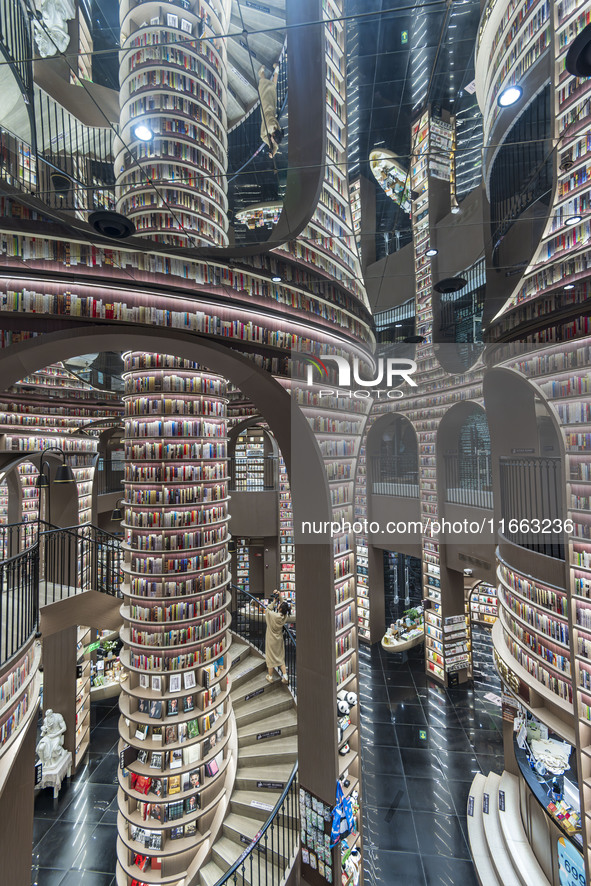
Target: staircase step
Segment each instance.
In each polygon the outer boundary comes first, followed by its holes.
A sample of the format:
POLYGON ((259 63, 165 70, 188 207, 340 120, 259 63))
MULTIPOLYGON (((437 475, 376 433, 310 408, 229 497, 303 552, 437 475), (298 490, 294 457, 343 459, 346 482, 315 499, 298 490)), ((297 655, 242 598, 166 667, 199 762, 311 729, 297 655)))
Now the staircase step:
MULTIPOLYGON (((261 855, 260 872, 256 849, 250 857, 245 860, 244 868, 240 867, 231 878, 232 886, 242 886, 242 884, 249 884, 249 886, 264 886, 269 882, 279 884, 282 878, 277 867, 265 862, 265 856, 261 855)), ((223 835, 213 846, 213 857, 216 863, 225 871, 232 866, 246 848, 246 844, 237 842, 223 835)))
POLYGON ((252 698, 259 698, 264 695, 268 695, 275 691, 283 685, 280 681, 276 681, 269 683, 266 679, 266 674, 261 672, 236 688, 233 688, 230 694, 231 696, 233 707, 241 706, 252 698))
POLYGON ((483 795, 486 782, 486 777, 481 773, 477 773, 471 785, 468 801, 468 812, 472 806, 472 814, 467 815, 467 825, 470 848, 479 881, 483 886, 502 886, 496 875, 489 852, 483 821, 483 795))
POLYGON ((483 797, 485 802, 488 795, 488 813, 483 811, 483 823, 489 854, 497 879, 505 886, 521 886, 521 882, 514 869, 503 837, 498 814, 498 789, 501 777, 492 771, 486 778, 483 790, 483 797))
POLYGON ((266 670, 264 661, 255 656, 248 656, 244 655, 243 659, 232 669, 231 674, 232 689, 234 690, 248 682, 256 676, 263 673, 266 670))
MULTIPOLYGON (((284 789, 293 769, 293 763, 269 763, 261 761, 261 766, 255 767, 239 765, 236 775, 235 789, 244 790, 279 791, 284 789), (258 785, 270 785, 270 787, 263 787, 258 785)), ((243 763, 239 759, 239 764, 243 763)))
POLYGON ((264 767, 268 764, 283 763, 294 763, 297 758, 297 736, 289 736, 285 738, 274 739, 253 745, 248 745, 240 749, 240 754, 239 758, 241 767, 258 766, 264 767))
MULTIPOLYGON (((231 812, 224 820, 223 827, 223 833, 240 847, 248 845, 255 837, 260 829, 260 822, 251 818, 231 812)), ((261 844, 266 848, 264 856, 268 864, 270 858, 278 866, 283 867, 285 862, 281 849, 285 845, 283 841, 279 839, 278 834, 267 831, 267 840, 261 844)))
POLYGON ((226 868, 221 868, 213 860, 210 861, 199 869, 200 882, 201 886, 213 886, 225 874, 226 868))
POLYGON ((249 816, 260 821, 266 821, 282 793, 278 790, 272 791, 264 791, 260 790, 234 790, 231 797, 231 810, 237 814, 249 816))
POLYGON ((253 723, 255 724, 260 720, 276 715, 294 708, 293 699, 286 687, 281 687, 279 690, 257 696, 247 703, 242 705, 235 709, 235 716, 237 725, 239 729, 253 723))
POLYGON ((250 724, 241 726, 238 730, 238 743, 240 748, 249 745, 263 746, 273 738, 283 738, 297 734, 297 716, 295 710, 291 709, 265 718, 261 718, 250 724))
POLYGON ((230 649, 231 669, 238 667, 238 664, 246 660, 250 655, 252 648, 249 644, 235 637, 233 637, 232 643, 230 649))

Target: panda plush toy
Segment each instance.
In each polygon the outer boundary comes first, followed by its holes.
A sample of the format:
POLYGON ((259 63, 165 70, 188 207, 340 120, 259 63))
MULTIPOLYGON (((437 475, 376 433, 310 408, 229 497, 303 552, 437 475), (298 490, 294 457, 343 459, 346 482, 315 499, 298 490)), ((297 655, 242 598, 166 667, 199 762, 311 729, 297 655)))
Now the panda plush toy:
POLYGON ((337 711, 340 717, 348 715, 350 711, 350 705, 344 697, 337 700, 337 711))

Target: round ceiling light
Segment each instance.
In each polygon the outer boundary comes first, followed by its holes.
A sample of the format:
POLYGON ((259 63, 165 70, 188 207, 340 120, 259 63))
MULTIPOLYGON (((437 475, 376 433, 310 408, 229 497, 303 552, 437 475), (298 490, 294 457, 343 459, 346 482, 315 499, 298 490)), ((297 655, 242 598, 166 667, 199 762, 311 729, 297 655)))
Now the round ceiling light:
POLYGON ((446 278, 434 284, 433 287, 436 291, 442 294, 447 294, 457 292, 464 288, 467 284, 467 280, 460 277, 455 277, 451 278, 446 278))
POLYGON ((123 239, 132 236, 136 231, 134 223, 122 214, 107 210, 100 210, 92 213, 87 220, 98 233, 113 239, 123 239))
POLYGON ((419 344, 425 342, 425 337, 420 335, 411 335, 403 339, 404 343, 415 344, 419 344))
POLYGON ((503 108, 512 106, 521 98, 523 91, 521 87, 516 85, 506 87, 499 95, 497 101, 499 106, 503 108))
POLYGON ((437 255, 439 251, 435 248, 430 248, 426 250, 425 255, 428 257, 433 257, 437 255))
POLYGON ((578 215, 574 215, 565 219, 565 224, 571 226, 580 223, 582 220, 582 216, 578 215))
POLYGON ((575 285, 571 283, 572 284, 567 284, 564 286, 564 290, 573 290, 575 287, 575 285))
POLYGON ((565 64, 567 71, 574 76, 579 77, 586 77, 591 76, 591 24, 588 24, 577 36, 570 47, 566 57, 565 64))
POLYGON ((153 138, 154 134, 150 127, 145 124, 139 124, 135 126, 133 131, 136 138, 142 141, 148 141, 153 138))
POLYGON ((277 283, 282 282, 282 278, 279 276, 274 276, 270 279, 272 279, 272 282, 277 283))

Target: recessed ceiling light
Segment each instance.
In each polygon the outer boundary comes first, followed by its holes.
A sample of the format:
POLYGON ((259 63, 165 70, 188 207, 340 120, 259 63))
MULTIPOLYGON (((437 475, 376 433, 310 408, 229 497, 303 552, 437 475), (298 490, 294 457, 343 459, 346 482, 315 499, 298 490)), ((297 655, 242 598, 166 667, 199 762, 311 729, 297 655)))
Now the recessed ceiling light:
POLYGON ((437 255, 439 251, 435 248, 428 248, 425 253, 427 257, 433 257, 437 255))
POLYGON ((564 286, 564 290, 571 290, 575 288, 574 284, 570 283, 572 284, 567 284, 564 286))
POLYGON ((516 85, 508 87, 499 94, 497 101, 500 107, 508 107, 516 103, 521 98, 523 91, 521 87, 516 85))
POLYGON ((402 327, 403 324, 401 323, 397 323, 396 322, 395 327, 402 327))
POLYGON ((134 134, 136 138, 142 141, 148 141, 152 139, 154 134, 152 130, 145 124, 137 124, 134 129, 134 134))
POLYGON ((582 220, 582 216, 578 215, 574 215, 565 219, 565 224, 568 225, 574 225, 580 223, 582 220))
POLYGON ((282 278, 279 276, 273 276, 271 281, 277 283, 282 282, 282 278))

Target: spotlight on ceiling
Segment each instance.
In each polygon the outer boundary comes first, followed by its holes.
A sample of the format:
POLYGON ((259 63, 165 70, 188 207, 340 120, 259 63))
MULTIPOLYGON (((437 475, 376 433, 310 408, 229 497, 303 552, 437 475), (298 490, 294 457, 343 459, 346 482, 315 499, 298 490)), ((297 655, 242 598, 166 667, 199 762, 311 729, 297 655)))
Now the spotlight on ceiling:
POLYGON ((451 278, 446 278, 434 284, 433 287, 436 291, 442 294, 447 294, 457 292, 464 288, 467 284, 467 280, 460 277, 455 277, 451 278))
POLYGON ((577 36, 570 47, 566 57, 565 64, 567 71, 574 76, 579 77, 587 77, 591 75, 591 24, 588 24, 577 36))
POLYGON ((575 287, 575 285, 571 283, 572 284, 566 284, 563 288, 568 291, 569 290, 573 290, 575 287))
POLYGON ((430 248, 426 250, 425 255, 428 257, 433 257, 437 255, 439 251, 435 248, 430 248))
POLYGON ((127 218, 122 214, 107 210, 99 210, 90 214, 88 220, 91 226, 99 233, 107 237, 114 239, 123 239, 133 235, 136 229, 132 221, 127 218))
POLYGON ((425 342, 425 337, 418 335, 414 335, 403 338, 404 343, 415 344, 419 344, 425 342))
POLYGON ((273 276, 272 278, 272 282, 277 283, 282 282, 282 278, 279 276, 273 276))
POLYGON ((523 91, 521 87, 516 85, 508 87, 501 92, 498 97, 497 100, 498 105, 503 108, 512 106, 521 98, 523 91))
POLYGON ((141 123, 134 127, 133 131, 136 138, 142 141, 148 141, 153 138, 154 134, 150 127, 145 124, 141 123))
POLYGON ((571 226, 580 223, 582 220, 582 216, 578 215, 574 215, 565 219, 565 224, 571 226))

